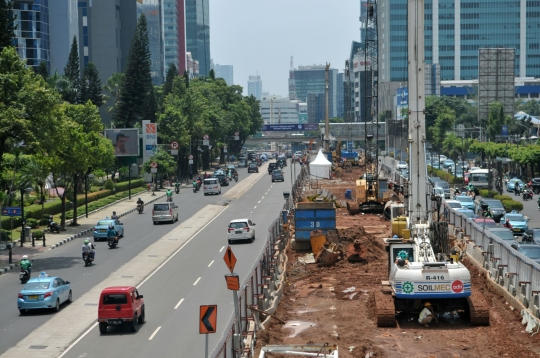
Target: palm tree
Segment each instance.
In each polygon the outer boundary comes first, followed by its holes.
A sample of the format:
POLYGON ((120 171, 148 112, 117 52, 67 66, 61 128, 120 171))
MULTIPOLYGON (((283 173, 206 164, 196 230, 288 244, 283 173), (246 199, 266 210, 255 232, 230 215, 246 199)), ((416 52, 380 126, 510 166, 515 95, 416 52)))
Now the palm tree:
POLYGON ((45 185, 48 177, 50 173, 44 165, 38 160, 34 157, 31 157, 27 164, 21 169, 21 182, 25 182, 28 183, 34 187, 37 188, 40 194, 40 199, 42 207, 42 217, 44 212, 45 192, 45 185))
POLYGON ((114 73, 107 79, 107 83, 103 87, 104 90, 108 92, 108 95, 103 95, 105 103, 112 99, 113 103, 107 107, 107 111, 111 113, 115 110, 117 104, 120 97, 120 90, 124 76, 124 73, 114 73))

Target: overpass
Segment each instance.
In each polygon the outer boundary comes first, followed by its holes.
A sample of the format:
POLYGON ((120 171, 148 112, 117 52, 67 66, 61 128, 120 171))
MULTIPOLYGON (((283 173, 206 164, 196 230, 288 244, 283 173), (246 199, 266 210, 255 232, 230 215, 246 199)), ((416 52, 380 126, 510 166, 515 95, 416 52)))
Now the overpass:
MULTIPOLYGON (((371 134, 375 137, 377 133, 378 126, 378 141, 385 140, 386 134, 386 126, 384 122, 376 124, 374 123, 366 123, 354 122, 352 123, 330 123, 330 140, 333 141, 339 140, 344 141, 365 141, 366 133, 371 134)), ((284 143, 299 142, 308 142, 313 139, 316 143, 322 141, 325 131, 325 127, 324 123, 319 123, 319 131, 291 132, 264 132, 260 135, 250 136, 245 143, 278 142, 284 143)))

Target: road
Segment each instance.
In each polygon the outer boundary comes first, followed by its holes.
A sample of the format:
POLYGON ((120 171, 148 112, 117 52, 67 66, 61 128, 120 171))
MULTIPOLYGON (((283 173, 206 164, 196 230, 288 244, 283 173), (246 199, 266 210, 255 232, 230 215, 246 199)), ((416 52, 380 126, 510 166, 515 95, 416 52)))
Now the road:
POLYGON ((204 336, 199 334, 199 306, 206 304, 218 304, 217 333, 209 336, 209 347, 210 356, 221 348, 217 344, 225 332, 226 326, 233 314, 233 294, 226 288, 224 276, 228 271, 222 259, 227 245, 226 229, 231 219, 247 217, 256 223, 256 239, 254 243, 237 244, 230 246, 238 260, 235 270, 240 276, 241 281, 246 279, 259 255, 265 246, 268 228, 277 216, 284 204, 283 191, 290 190, 290 172, 285 174, 285 182, 272 184, 268 175, 260 180, 240 198, 230 203, 222 213, 183 247, 181 251, 139 288, 139 292, 144 295, 147 309, 146 322, 135 334, 129 333, 122 329, 110 329, 111 333, 101 337, 98 328, 94 328, 62 357, 86 357, 121 356, 140 357, 163 356, 202 357, 204 350, 204 336))
MULTIPOLYGON (((181 191, 179 195, 174 195, 173 200, 179 207, 179 221, 173 224, 166 224, 152 225, 151 216, 151 204, 146 208, 144 214, 140 215, 136 213, 129 214, 121 219, 125 228, 125 237, 120 240, 120 246, 116 249, 109 249, 105 242, 97 242, 95 266, 89 267, 84 267, 80 255, 82 242, 78 241, 64 245, 54 250, 43 252, 33 262, 33 276, 42 270, 51 275, 57 275, 71 282, 73 293, 74 301, 100 283, 126 263, 134 259, 140 252, 149 247, 199 210, 210 204, 222 205, 229 200, 224 197, 229 190, 234 191, 248 175, 246 170, 239 169, 240 179, 238 183, 232 182, 230 187, 222 187, 222 195, 214 196, 203 196, 202 192, 194 193, 189 189, 181 191)), ((19 315, 16 304, 16 296, 22 287, 16 270, 0 277, 0 343, 0 355, 17 344, 23 337, 27 337, 34 329, 44 324, 57 314, 42 312, 29 313, 23 316, 19 315)))

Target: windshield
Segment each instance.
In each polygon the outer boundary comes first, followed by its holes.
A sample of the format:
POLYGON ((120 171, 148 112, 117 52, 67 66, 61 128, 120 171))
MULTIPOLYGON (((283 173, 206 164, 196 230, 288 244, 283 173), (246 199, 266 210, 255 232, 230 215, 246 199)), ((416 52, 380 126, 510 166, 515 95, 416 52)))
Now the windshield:
POLYGON ((501 202, 499 201, 490 201, 486 203, 490 208, 504 208, 501 202))
POLYGON ((486 182, 488 181, 487 176, 486 174, 471 174, 470 179, 471 181, 478 182, 486 182))
POLYGON ((461 202, 466 203, 473 203, 473 202, 472 198, 463 196, 458 196, 456 199, 461 202))
POLYGON ((444 189, 448 189, 449 187, 448 183, 444 182, 440 181, 442 182, 437 182, 435 183, 435 187, 443 188, 444 189))
POLYGON ((24 290, 37 290, 48 289, 50 285, 50 281, 45 281, 41 282, 30 282, 25 285, 24 290))
POLYGON ((461 208, 461 204, 460 203, 450 202, 447 204, 452 208, 461 208))
POLYGON ((505 215, 507 216, 505 217, 511 221, 525 221, 525 218, 523 216, 519 215, 505 215))
POLYGON ((113 305, 120 304, 127 304, 127 299, 125 294, 108 294, 103 296, 103 304, 115 304, 113 305))
POLYGON ((108 226, 113 223, 111 222, 113 221, 107 220, 102 220, 97 223, 97 226, 108 226))
POLYGON ((514 237, 512 233, 508 230, 499 230, 495 231, 492 231, 493 234, 504 240, 514 240, 514 237))
POLYGON ((525 248, 521 247, 519 248, 519 252, 531 259, 539 259, 540 257, 540 246, 538 247, 527 247, 525 248))

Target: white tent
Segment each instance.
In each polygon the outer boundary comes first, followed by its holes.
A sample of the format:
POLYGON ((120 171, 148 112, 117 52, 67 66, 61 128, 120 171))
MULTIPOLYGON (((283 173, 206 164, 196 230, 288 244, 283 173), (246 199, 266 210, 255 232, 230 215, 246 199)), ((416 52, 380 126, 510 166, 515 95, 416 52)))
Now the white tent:
POLYGON ((309 166, 310 170, 311 179, 330 179, 331 171, 331 163, 326 157, 323 153, 321 149, 320 149, 314 161, 310 162, 309 166))

